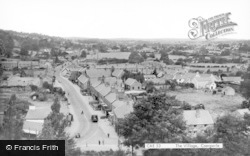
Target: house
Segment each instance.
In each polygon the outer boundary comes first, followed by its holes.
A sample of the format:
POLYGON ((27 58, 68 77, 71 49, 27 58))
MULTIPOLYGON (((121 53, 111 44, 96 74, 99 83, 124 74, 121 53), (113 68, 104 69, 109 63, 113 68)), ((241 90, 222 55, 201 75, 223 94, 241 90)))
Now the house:
POLYGON ((87 89, 88 87, 89 82, 88 84, 89 81, 89 78, 88 78, 84 75, 83 74, 79 77, 78 78, 78 85, 79 85, 81 89, 87 89))
POLYGON ((13 76, 9 78, 6 82, 1 84, 1 86, 12 87, 22 87, 26 89, 29 89, 29 86, 32 85, 40 86, 41 84, 41 80, 39 78, 27 77, 25 77, 13 76))
POLYGON ((106 94, 104 101, 107 105, 111 106, 112 109, 112 107, 113 101, 114 103, 117 99, 117 94, 118 93, 114 92, 111 91, 107 96, 106 94))
POLYGON ((95 88, 101 84, 101 81, 97 79, 90 79, 90 86, 89 87, 92 93, 95 93, 95 88))
POLYGON ((223 77, 220 79, 224 82, 235 84, 236 84, 240 85, 243 80, 241 77, 223 77))
POLYGON ((122 79, 118 79, 115 77, 107 77, 105 78, 104 79, 104 83, 106 83, 112 87, 115 87, 116 89, 123 90, 124 88, 124 84, 122 79))
POLYGON ((192 136, 196 136, 197 134, 207 132, 205 131, 209 128, 213 128, 214 122, 211 115, 210 114, 208 110, 198 109, 196 110, 185 110, 183 111, 183 115, 184 121, 186 121, 187 130, 188 134, 192 136))
POLYGON ((193 83, 196 89, 202 89, 207 88, 211 90, 213 90, 217 87, 215 82, 219 82, 221 80, 218 77, 212 74, 202 74, 200 75, 199 73, 195 73, 197 74, 192 78, 191 83, 193 83))
POLYGON ((16 67, 18 67, 18 62, 16 61, 0 61, 0 67, 6 70, 11 70, 16 67))
POLYGON ((123 59, 128 60, 131 53, 132 52, 111 52, 109 53, 98 53, 91 55, 87 55, 86 59, 94 60, 109 59, 123 59))
POLYGON ((180 59, 186 59, 186 56, 180 55, 168 55, 169 59, 173 61, 173 62, 177 62, 179 58, 180 59))
MULTIPOLYGON (((36 102, 32 101, 33 105, 30 105, 26 116, 24 120, 23 130, 25 133, 37 135, 38 134, 42 131, 44 120, 50 113, 51 111, 51 104, 52 106, 53 102, 36 102)), ((61 102, 61 105, 60 112, 64 114, 68 114, 69 113, 66 104, 62 104, 61 102)))
POLYGON ((239 109, 235 111, 236 115, 242 117, 244 117, 245 114, 249 114, 250 116, 250 110, 247 108, 243 109, 239 109))
POLYGON ((132 90, 141 90, 142 88, 142 84, 136 80, 131 78, 128 78, 125 82, 125 89, 132 90))
POLYGON ((156 76, 154 75, 144 75, 145 82, 146 81, 151 81, 151 80, 156 78, 156 76))
POLYGON ((124 74, 125 73, 124 70, 115 69, 112 74, 112 76, 117 77, 115 78, 121 79, 121 78, 124 74))
POLYGON ((106 69, 88 69, 85 71, 85 75, 89 78, 96 78, 107 77, 111 77, 111 70, 110 69, 104 70, 106 69))
MULTIPOLYGON (((102 99, 105 99, 103 98, 107 95, 111 92, 111 87, 109 85, 105 84, 104 85, 103 89, 100 90, 99 93, 102 99)), ((100 86, 101 86, 101 85, 100 84, 100 86)))
POLYGON ((210 50, 207 52, 211 55, 221 55, 222 51, 220 50, 210 50))
POLYGON ((223 88, 222 93, 225 95, 230 96, 234 96, 235 95, 235 91, 232 87, 226 86, 228 87, 223 88))
POLYGON ((43 128, 43 123, 38 122, 24 121, 23 128, 24 133, 36 135, 40 134, 43 128))
POLYGON ((29 68, 34 67, 32 68, 39 67, 39 61, 19 61, 18 64, 18 68, 29 68))
POLYGON ((183 73, 178 73, 174 75, 173 79, 177 81, 177 83, 191 83, 192 79, 197 75, 198 76, 197 74, 193 73, 189 73, 181 74, 183 73))
POLYGON ((151 82, 153 82, 155 88, 158 89, 162 89, 167 87, 166 82, 167 79, 163 78, 154 78, 156 79, 152 79, 151 82))

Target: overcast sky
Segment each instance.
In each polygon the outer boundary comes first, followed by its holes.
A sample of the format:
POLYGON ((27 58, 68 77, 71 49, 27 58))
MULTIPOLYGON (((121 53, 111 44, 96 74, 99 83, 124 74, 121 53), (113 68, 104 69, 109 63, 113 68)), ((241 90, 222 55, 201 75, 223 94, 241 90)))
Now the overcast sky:
POLYGON ((189 20, 200 16, 204 18, 209 18, 222 13, 232 12, 231 21, 237 23, 236 34, 227 35, 228 38, 245 39, 250 39, 250 0, 0 0, 0 29, 28 32, 33 32, 56 36, 67 37, 84 37, 107 38, 188 38, 187 34, 190 29, 188 25, 189 20))

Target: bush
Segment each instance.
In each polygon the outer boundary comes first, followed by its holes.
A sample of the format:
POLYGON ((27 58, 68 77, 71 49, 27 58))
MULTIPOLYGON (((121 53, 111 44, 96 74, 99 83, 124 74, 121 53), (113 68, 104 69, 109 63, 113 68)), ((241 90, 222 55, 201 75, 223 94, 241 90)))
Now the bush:
POLYGON ((245 101, 242 102, 241 107, 242 109, 246 108, 250 108, 250 100, 249 102, 245 100, 245 101))
POLYGON ((182 105, 183 110, 191 110, 192 108, 193 107, 189 104, 184 102, 183 107, 182 105))
POLYGON ((37 91, 38 90, 38 86, 34 85, 30 85, 31 90, 33 91, 37 91))
POLYGON ((46 81, 43 83, 43 88, 46 89, 48 89, 52 90, 53 86, 46 81))
POLYGON ((46 101, 47 99, 47 98, 46 94, 43 93, 39 93, 38 96, 38 100, 41 101, 46 101))

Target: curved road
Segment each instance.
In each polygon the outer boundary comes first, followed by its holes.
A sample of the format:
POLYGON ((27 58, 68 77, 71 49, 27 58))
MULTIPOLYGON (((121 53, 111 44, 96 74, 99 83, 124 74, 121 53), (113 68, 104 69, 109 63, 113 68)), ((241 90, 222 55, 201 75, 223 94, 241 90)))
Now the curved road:
MULTIPOLYGON (((117 146, 117 141, 113 141, 115 140, 111 138, 108 139, 106 134, 103 131, 98 125, 98 123, 93 123, 91 120, 91 115, 94 114, 98 114, 100 121, 100 116, 101 112, 97 112, 92 109, 90 105, 88 105, 88 101, 87 97, 83 97, 80 92, 80 89, 74 84, 67 79, 61 76, 60 73, 61 66, 57 67, 56 66, 56 70, 55 75, 57 80, 59 80, 65 91, 69 102, 70 102, 73 114, 74 120, 72 123, 73 127, 69 127, 69 128, 73 134, 80 133, 81 138, 75 139, 76 143, 76 145, 82 149, 83 150, 87 150, 90 148, 95 150, 96 148, 99 149, 105 149, 116 148, 117 146), (99 143, 99 139, 102 142, 103 139, 105 141, 105 145, 100 147, 99 143), (84 111, 84 114, 81 114, 82 111, 84 111), (111 146, 106 146, 109 144, 111 146)), ((73 136, 72 133, 71 136, 73 136)))

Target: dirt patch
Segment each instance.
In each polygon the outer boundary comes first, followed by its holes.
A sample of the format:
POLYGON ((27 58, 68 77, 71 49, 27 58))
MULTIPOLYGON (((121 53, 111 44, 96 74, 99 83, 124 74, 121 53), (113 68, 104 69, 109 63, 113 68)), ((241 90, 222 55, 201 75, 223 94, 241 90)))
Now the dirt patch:
POLYGON ((190 89, 186 90, 173 91, 166 93, 172 96, 176 96, 176 100, 177 99, 181 101, 185 101, 189 103, 189 104, 193 106, 197 104, 204 104, 206 110, 209 110, 214 120, 219 116, 225 113, 233 111, 240 107, 241 103, 245 100, 241 95, 237 94, 233 96, 223 96, 220 94, 216 94, 214 95, 213 96, 211 92, 205 92, 201 90, 197 90, 190 89))

